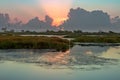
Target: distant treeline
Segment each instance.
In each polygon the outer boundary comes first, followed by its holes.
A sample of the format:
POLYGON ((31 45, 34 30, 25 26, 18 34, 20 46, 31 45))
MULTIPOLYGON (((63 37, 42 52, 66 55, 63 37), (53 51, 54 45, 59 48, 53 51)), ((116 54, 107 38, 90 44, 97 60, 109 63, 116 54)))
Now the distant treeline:
POLYGON ((72 31, 61 31, 63 30, 56 31, 52 31, 48 30, 44 32, 28 31, 22 30, 20 31, 22 32, 16 32, 13 30, 7 31, 7 30, 3 28, 4 31, 2 32, 0 32, 1 35, 4 34, 19 35, 24 34, 28 34, 41 35, 41 34, 46 35, 67 35, 69 37, 75 37, 81 35, 120 35, 120 33, 115 32, 111 31, 106 32, 102 31, 94 32, 84 32, 80 30, 72 31))
POLYGON ((65 51, 69 48, 69 44, 68 46, 69 43, 68 40, 62 39, 55 37, 39 37, 33 36, 35 37, 21 36, 0 36, 0 49, 54 49, 58 51, 65 51))

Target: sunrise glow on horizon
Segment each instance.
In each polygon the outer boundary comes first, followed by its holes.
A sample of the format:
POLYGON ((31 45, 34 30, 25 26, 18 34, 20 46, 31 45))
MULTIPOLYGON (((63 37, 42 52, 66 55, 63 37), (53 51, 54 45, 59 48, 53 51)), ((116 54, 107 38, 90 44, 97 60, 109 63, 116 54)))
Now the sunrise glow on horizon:
POLYGON ((57 26, 61 24, 62 22, 63 21, 67 19, 67 15, 71 6, 72 2, 72 0, 40 0, 40 3, 43 9, 43 11, 44 9, 48 16, 49 15, 52 19, 53 17, 53 24, 51 24, 57 26))

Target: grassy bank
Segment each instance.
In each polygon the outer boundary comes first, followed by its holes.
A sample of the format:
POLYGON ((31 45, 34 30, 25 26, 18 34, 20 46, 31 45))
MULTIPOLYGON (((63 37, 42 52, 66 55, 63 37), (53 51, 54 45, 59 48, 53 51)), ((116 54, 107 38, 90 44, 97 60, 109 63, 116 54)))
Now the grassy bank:
POLYGON ((75 37, 75 41, 74 39, 73 42, 77 42, 88 43, 120 43, 120 36, 80 36, 76 38, 75 37))
POLYGON ((39 37, 33 36, 35 37, 23 36, 0 36, 0 49, 54 49, 58 51, 64 51, 68 49, 69 48, 69 44, 68 46, 69 43, 68 40, 61 39, 56 37, 39 37))

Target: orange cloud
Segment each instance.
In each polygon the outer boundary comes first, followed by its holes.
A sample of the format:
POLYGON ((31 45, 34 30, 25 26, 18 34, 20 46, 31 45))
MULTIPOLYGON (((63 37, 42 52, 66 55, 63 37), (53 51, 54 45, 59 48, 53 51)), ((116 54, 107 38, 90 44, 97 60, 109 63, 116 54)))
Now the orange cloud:
POLYGON ((41 0, 41 2, 40 2, 42 6, 43 10, 44 9, 46 13, 47 14, 51 17, 52 17, 54 21, 53 20, 53 25, 57 25, 56 26, 60 25, 63 21, 67 19, 67 15, 71 6, 71 4, 72 0, 41 0))

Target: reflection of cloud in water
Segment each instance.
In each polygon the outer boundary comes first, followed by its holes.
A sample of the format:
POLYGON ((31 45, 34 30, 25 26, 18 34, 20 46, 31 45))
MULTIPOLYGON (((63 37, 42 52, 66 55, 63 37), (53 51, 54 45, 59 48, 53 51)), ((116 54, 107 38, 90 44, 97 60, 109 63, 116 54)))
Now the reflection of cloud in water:
POLYGON ((53 64, 67 64, 68 62, 68 60, 69 50, 65 52, 57 52, 59 53, 55 52, 51 52, 53 53, 49 52, 39 57, 38 60, 41 61, 53 64))
POLYGON ((109 49, 109 46, 104 47, 96 46, 82 46, 76 45, 71 49, 71 53, 73 53, 77 55, 83 54, 86 53, 91 53, 95 55, 99 55, 100 54, 104 51, 108 51, 106 50, 109 49))
POLYGON ((120 46, 118 47, 110 47, 107 51, 102 53, 101 56, 101 57, 108 58, 116 59, 120 59, 120 46))
MULTIPOLYGON (((21 62, 26 63, 34 63, 40 66, 47 67, 55 67, 56 69, 56 65, 58 67, 64 68, 77 69, 83 69, 87 67, 84 66, 88 66, 87 69, 90 65, 94 65, 99 66, 107 65, 111 64, 116 63, 117 60, 115 59, 111 59, 103 57, 105 56, 100 57, 102 56, 99 57, 93 54, 93 52, 89 49, 85 48, 87 49, 82 52, 85 52, 81 54, 82 53, 79 51, 80 52, 75 51, 75 52, 71 51, 71 53, 69 50, 65 52, 52 52, 48 50, 49 51, 41 50, 23 50, 25 51, 17 50, 11 50, 10 52, 10 50, 6 52, 6 50, 0 51, 0 59, 4 61, 4 60, 13 61, 21 62), (76 52, 77 52, 77 54, 75 54, 76 52), (80 53, 79 55, 78 53, 79 53, 80 53), (82 67, 83 66, 85 67, 82 67)), ((114 53, 119 53, 120 51, 118 48, 118 47, 114 48, 109 48, 113 50, 111 51, 110 52, 114 51, 112 52, 114 53), (116 49, 117 51, 117 52, 115 51, 116 49)), ((98 67, 96 68, 94 66, 91 68, 97 69, 98 69, 98 67)), ((108 53, 110 51, 106 52, 108 53)))
POLYGON ((89 50, 87 50, 86 52, 85 50, 85 54, 89 55, 93 55, 93 52, 89 50))
POLYGON ((99 65, 112 64, 115 60, 116 62, 116 59, 112 59, 106 58, 98 57, 91 53, 93 52, 89 51, 84 54, 77 55, 73 55, 74 53, 69 54, 69 51, 66 52, 57 52, 53 53, 49 52, 38 57, 37 61, 45 65, 45 64, 48 65, 57 65, 61 66, 59 65, 64 66, 62 65, 69 66, 74 66, 78 65, 76 66, 81 65, 99 65))

